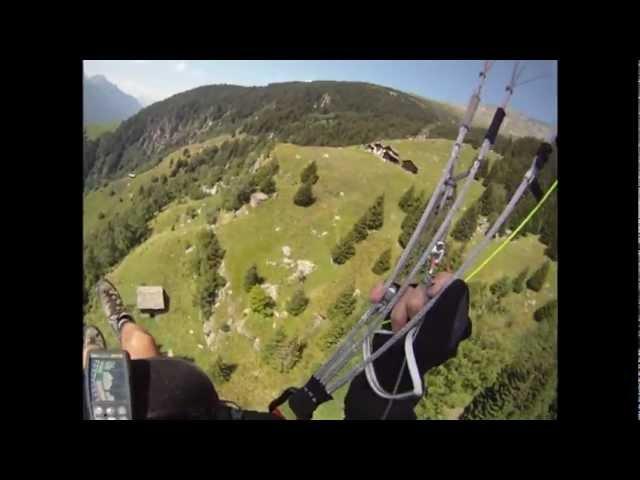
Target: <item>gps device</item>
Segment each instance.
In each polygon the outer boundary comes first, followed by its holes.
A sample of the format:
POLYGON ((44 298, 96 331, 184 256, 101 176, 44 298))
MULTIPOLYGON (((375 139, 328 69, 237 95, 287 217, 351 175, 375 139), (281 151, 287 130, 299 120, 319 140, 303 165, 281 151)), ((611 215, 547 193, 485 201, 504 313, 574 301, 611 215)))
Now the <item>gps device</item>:
POLYGON ((126 351, 112 350, 92 350, 89 354, 85 376, 85 400, 87 405, 89 420, 132 420, 132 405, 130 379, 130 357, 126 351))

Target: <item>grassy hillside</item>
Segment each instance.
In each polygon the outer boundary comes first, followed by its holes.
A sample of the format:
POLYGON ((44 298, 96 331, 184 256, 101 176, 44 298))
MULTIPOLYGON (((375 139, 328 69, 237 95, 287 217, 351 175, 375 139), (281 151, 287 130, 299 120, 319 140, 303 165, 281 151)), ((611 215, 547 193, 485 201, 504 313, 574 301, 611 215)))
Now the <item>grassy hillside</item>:
POLYGON ((157 165, 151 169, 141 173, 136 174, 135 178, 130 178, 126 176, 108 183, 107 185, 93 190, 84 197, 83 233, 85 239, 95 228, 98 222, 108 220, 117 212, 122 212, 130 208, 133 204, 132 199, 141 186, 145 189, 152 185, 152 178, 170 174, 170 163, 180 158, 185 147, 194 153, 209 146, 218 145, 229 139, 231 135, 222 135, 200 143, 191 144, 176 150, 168 155, 157 165), (100 211, 106 216, 102 220, 98 218, 100 211))
POLYGON ((89 139, 94 140, 99 137, 103 134, 107 132, 114 131, 118 127, 121 122, 119 121, 108 123, 99 123, 89 124, 85 125, 86 134, 89 139))
MULTIPOLYGON (((445 140, 410 141, 388 141, 405 158, 411 158, 421 170, 414 176, 357 147, 304 147, 279 143, 272 155, 281 164, 276 180, 278 193, 254 209, 247 206, 238 215, 222 214, 215 229, 225 253, 223 273, 229 283, 211 319, 216 337, 209 349, 203 333, 203 319, 193 301, 193 276, 190 265, 196 234, 206 226, 202 213, 194 220, 185 219, 185 212, 190 206, 201 212, 208 206, 220 204, 219 194, 196 202, 173 202, 151 221, 152 235, 118 264, 108 276, 118 287, 140 324, 149 329, 165 352, 191 358, 209 374, 217 356, 237 367, 229 382, 216 386, 221 396, 248 408, 262 409, 287 386, 302 384, 328 354, 320 349, 318 339, 328 327, 328 321, 321 318, 340 291, 353 281, 359 292, 358 309, 363 309, 369 289, 381 278, 371 273, 371 266, 383 249, 391 248, 394 262, 401 251, 397 241, 404 213, 396 206, 400 197, 410 185, 431 193, 448 157, 453 142, 445 140), (329 251, 382 192, 385 196, 384 226, 356 246, 356 255, 341 267, 332 263, 329 251), (276 328, 282 325, 289 336, 297 336, 308 343, 302 361, 287 374, 281 374, 265 364, 260 355, 276 328), (248 296, 242 287, 245 273, 254 262, 267 283, 277 286, 276 315, 269 319, 247 312, 248 296), (284 305, 298 284, 290 279, 293 271, 285 265, 283 249, 286 245, 291 250, 290 259, 312 261, 316 268, 303 285, 311 303, 303 314, 295 318, 286 315, 284 305), (170 312, 153 318, 143 317, 134 308, 136 287, 143 284, 164 286, 170 298, 170 312), (309 208, 296 207, 291 200, 299 185, 299 173, 312 160, 317 161, 319 180, 313 188, 317 201, 309 208)), ((128 207, 129 195, 150 182, 152 176, 167 173, 171 155, 154 168, 132 179, 121 179, 85 197, 84 228, 85 238, 97 223, 100 210, 107 216, 128 207)), ((533 323, 530 306, 522 302, 535 300, 538 305, 555 295, 555 266, 543 291, 528 297, 509 295, 506 300, 514 312, 502 318, 485 317, 477 328, 492 329, 514 338, 523 334, 533 323)), ((476 277, 480 280, 491 281, 504 274, 514 276, 527 264, 534 270, 543 260, 544 247, 533 235, 515 241, 476 277)), ((85 318, 85 323, 99 325, 111 346, 116 342, 94 300, 85 318)), ((314 418, 341 418, 343 391, 336 394, 337 400, 321 407, 314 418)), ((467 206, 481 195, 484 187, 475 180, 465 202, 467 206)), ((475 151, 466 145, 461 156, 461 168, 469 167, 475 151)))
POLYGON ((111 135, 101 138, 99 149, 88 148, 85 157, 85 182, 93 186, 106 178, 112 179, 148 163, 155 163, 171 149, 224 133, 241 132, 251 135, 266 135, 279 141, 305 145, 324 145, 343 146, 372 141, 381 137, 403 138, 418 133, 423 126, 454 118, 450 111, 433 102, 425 101, 417 102, 415 98, 397 90, 361 82, 314 81, 277 83, 261 87, 245 87, 233 85, 208 85, 183 92, 151 105, 124 121, 111 135))

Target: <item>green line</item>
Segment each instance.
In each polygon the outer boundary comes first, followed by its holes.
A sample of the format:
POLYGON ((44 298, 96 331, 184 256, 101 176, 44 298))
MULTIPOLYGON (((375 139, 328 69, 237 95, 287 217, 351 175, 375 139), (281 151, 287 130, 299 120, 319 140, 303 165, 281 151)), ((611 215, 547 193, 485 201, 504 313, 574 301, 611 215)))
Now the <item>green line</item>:
POLYGON ((556 179, 552 185, 540 201, 532 211, 528 215, 516 229, 515 231, 511 233, 495 251, 483 262, 469 275, 465 279, 465 281, 469 281, 477 273, 496 255, 505 247, 526 224, 541 207, 542 205, 557 186, 558 181, 556 179))

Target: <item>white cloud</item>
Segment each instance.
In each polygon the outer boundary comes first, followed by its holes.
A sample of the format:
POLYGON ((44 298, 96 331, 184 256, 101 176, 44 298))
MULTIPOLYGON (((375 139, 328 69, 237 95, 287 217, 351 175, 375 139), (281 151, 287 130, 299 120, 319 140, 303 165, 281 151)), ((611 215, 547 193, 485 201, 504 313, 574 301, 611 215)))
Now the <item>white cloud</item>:
POLYGON ((124 79, 115 83, 125 92, 138 98, 143 100, 143 103, 148 103, 169 97, 171 93, 157 89, 151 88, 144 82, 141 83, 127 79, 124 79))
POLYGON ((182 72, 186 70, 187 69, 187 65, 186 62, 182 61, 175 64, 174 67, 177 72, 182 72))

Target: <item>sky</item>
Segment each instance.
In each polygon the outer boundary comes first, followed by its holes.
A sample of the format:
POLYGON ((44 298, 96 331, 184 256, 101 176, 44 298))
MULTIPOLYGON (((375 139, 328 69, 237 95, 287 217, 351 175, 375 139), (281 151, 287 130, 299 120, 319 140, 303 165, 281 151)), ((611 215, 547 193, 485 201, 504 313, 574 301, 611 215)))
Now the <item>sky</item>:
MULTIPOLYGON (((466 105, 478 78, 483 62, 478 60, 295 60, 84 60, 84 71, 87 76, 102 75, 126 92, 141 99, 144 104, 163 99, 180 92, 204 85, 225 83, 247 86, 259 86, 277 82, 327 80, 363 81, 382 85, 436 100, 466 105)), ((553 60, 521 60, 525 68, 521 78, 522 83, 537 78, 516 88, 510 107, 535 119, 555 125, 557 112, 557 62, 553 60)), ((500 60, 495 62, 488 76, 482 95, 482 104, 500 104, 504 96, 504 89, 511 76, 514 61, 500 60)))

